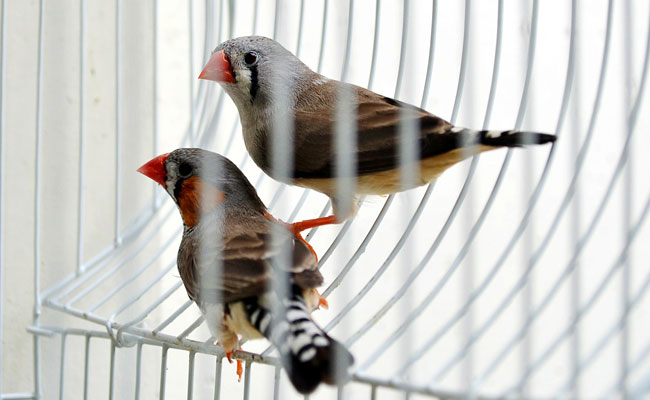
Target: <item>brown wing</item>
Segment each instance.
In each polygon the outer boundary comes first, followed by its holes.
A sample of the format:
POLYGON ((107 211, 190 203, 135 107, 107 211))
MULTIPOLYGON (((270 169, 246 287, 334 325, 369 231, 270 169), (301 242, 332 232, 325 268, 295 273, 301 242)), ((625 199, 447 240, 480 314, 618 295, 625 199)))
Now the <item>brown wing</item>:
POLYGON ((295 157, 294 178, 332 178, 335 172, 335 117, 337 85, 346 85, 356 94, 357 136, 356 158, 358 175, 370 174, 395 169, 399 165, 400 129, 400 121, 406 118, 411 119, 417 130, 416 140, 420 159, 442 154, 459 147, 456 136, 451 133, 452 124, 419 108, 375 93, 356 86, 334 81, 330 81, 322 87, 324 92, 332 93, 331 98, 314 98, 301 102, 295 114, 296 133, 295 138, 295 157))
POLYGON ((232 227, 222 241, 215 240, 220 230, 213 227, 217 224, 199 225, 193 230, 188 230, 184 235, 178 254, 178 265, 181 276, 189 297, 195 301, 215 303, 231 302, 260 294, 267 290, 276 271, 287 272, 291 282, 305 288, 318 287, 322 282, 322 276, 318 270, 315 258, 303 242, 285 229, 280 230, 282 234, 281 239, 273 242, 277 246, 271 247, 272 243, 267 220, 262 218, 259 224, 251 224, 235 233, 232 227), (276 257, 283 252, 289 256, 289 264, 278 265, 276 257))

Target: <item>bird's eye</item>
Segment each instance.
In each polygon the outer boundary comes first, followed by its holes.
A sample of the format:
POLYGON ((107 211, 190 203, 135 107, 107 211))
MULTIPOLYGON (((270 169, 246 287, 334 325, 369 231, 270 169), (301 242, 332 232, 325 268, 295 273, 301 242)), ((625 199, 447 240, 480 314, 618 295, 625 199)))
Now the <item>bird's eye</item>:
POLYGON ((185 178, 189 177, 192 172, 193 169, 191 165, 187 163, 181 163, 178 168, 178 172, 180 177, 185 178))
POLYGON ((249 51, 251 52, 246 53, 244 57, 244 62, 247 66, 251 66, 255 64, 258 60, 259 56, 257 52, 253 51, 249 51))

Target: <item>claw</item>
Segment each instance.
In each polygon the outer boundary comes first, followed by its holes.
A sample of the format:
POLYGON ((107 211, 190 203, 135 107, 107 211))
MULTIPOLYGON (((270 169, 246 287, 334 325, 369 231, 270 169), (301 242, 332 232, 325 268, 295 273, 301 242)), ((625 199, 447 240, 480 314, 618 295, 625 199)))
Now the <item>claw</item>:
MULTIPOLYGON (((236 361, 236 373, 238 377, 238 382, 241 382, 243 371, 242 361, 238 359, 234 361, 236 361)), ((231 357, 233 352, 234 351, 230 351, 226 352, 226 357, 228 361, 231 365, 233 361, 231 357)), ((241 350, 241 347, 238 349, 241 350)))
POLYGON ((326 311, 327 310, 329 309, 329 305, 327 300, 323 297, 320 294, 317 289, 313 288, 314 293, 318 296, 318 303, 317 308, 323 307, 326 311))
POLYGON ((237 362, 236 373, 238 376, 238 382, 241 382, 242 377, 243 373, 242 361, 240 360, 236 360, 237 362))

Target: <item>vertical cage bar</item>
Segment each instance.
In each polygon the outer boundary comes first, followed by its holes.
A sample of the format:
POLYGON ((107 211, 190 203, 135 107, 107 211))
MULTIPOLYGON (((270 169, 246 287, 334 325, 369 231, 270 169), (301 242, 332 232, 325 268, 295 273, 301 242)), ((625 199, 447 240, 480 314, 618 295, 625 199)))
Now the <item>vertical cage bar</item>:
POLYGON ((278 30, 280 14, 281 2, 283 0, 275 0, 274 19, 273 28, 272 39, 277 40, 278 40, 278 33, 277 35, 278 30))
POLYGON ((328 0, 324 0, 323 5, 323 12, 321 38, 321 45, 320 49, 318 62, 316 71, 321 73, 322 69, 322 62, 324 57, 325 47, 325 42, 327 30, 327 26, 328 8, 329 10, 328 4, 328 0))
MULTIPOLYGON (((295 137, 294 122, 294 115, 280 111, 272 114, 270 132, 270 157, 271 175, 285 181, 292 176, 292 168, 294 161, 294 156, 291 145, 295 137)), ((271 289, 277 296, 277 300, 270 306, 272 315, 279 321, 286 321, 286 308, 285 299, 290 299, 289 273, 278 268, 272 268, 271 289)), ((289 100, 295 85, 283 73, 272 73, 270 85, 272 89, 275 110, 290 110, 289 100)), ((288 249, 281 245, 285 237, 285 228, 279 224, 269 222, 270 248, 279 249, 272 257, 271 265, 291 265, 292 259, 288 249)), ((243 399, 248 400, 250 387, 250 363, 246 362, 245 369, 244 392, 243 399)), ((273 38, 277 39, 276 35, 279 22, 279 0, 275 0, 273 38)), ((280 63, 276 71, 282 71, 288 67, 280 63)), ((284 63, 283 59, 277 62, 284 63)))
POLYGON ((115 342, 111 340, 110 356, 110 360, 109 383, 109 400, 113 400, 114 396, 114 391, 115 369, 115 353, 116 349, 115 342))
POLYGON ((254 2, 253 9, 253 30, 252 28, 253 35, 257 35, 258 17, 259 0, 255 0, 254 2))
MULTIPOLYGON (((581 353, 580 330, 580 324, 575 324, 572 330, 571 341, 571 365, 570 396, 573 398, 582 398, 579 381, 579 369, 581 353)), ((581 199, 580 186, 576 179, 571 213, 570 234, 573 251, 578 254, 581 220, 580 216, 582 204, 581 199)), ((581 294, 580 284, 581 278, 580 258, 577 256, 574 262, 575 266, 571 280, 571 292, 570 296, 572 320, 577 321, 579 313, 581 294)), ((578 112, 571 114, 572 129, 576 133, 570 136, 571 154, 579 154, 579 137, 578 132, 581 132, 581 120, 578 112)), ((581 110, 582 101, 581 80, 579 76, 574 82, 573 86, 574 94, 574 106, 576 110, 581 110)), ((577 11, 577 0, 572 0, 572 23, 573 29, 578 30, 576 15, 577 11)), ((576 69, 580 70, 581 62, 580 58, 576 57, 574 63, 576 69)), ((579 172, 578 164, 574 164, 573 169, 573 175, 577 176, 579 172)), ((574 45, 573 51, 578 53, 580 44, 578 40, 574 45)))
MULTIPOLYGON (((474 81, 475 75, 475 63, 467 62, 465 57, 469 57, 470 42, 472 38, 471 22, 472 6, 471 0, 466 0, 464 14, 463 53, 462 57, 461 72, 459 79, 456 98, 451 119, 455 122, 459 112, 461 103, 460 98, 463 92, 465 76, 469 76, 469 82, 474 81)), ((471 338, 475 323, 472 307, 467 307, 464 311, 464 316, 461 323, 462 341, 468 349, 460 365, 462 385, 466 388, 471 388, 472 378, 475 370, 473 350, 471 343, 471 338)), ((460 303, 471 297, 474 284, 475 259, 473 247, 469 246, 465 255, 465 264, 460 274, 460 303)), ((473 190, 468 190, 466 197, 464 217, 461 223, 465 223, 464 231, 471 235, 474 218, 475 198, 473 190)), ((466 179, 467 185, 471 185, 474 165, 479 161, 475 158, 469 166, 466 179)), ((460 150, 467 156, 471 156, 474 152, 471 147, 464 147, 460 150)), ((476 395, 469 390, 467 395, 470 398, 476 395)), ((476 90, 470 83, 469 90, 476 90)), ((473 95, 470 91, 469 96, 473 95)))
MULTIPOLYGON (((196 136, 199 143, 204 144, 211 142, 215 137, 215 135, 209 135, 208 132, 215 132, 216 129, 211 130, 214 122, 218 121, 216 108, 210 108, 210 112, 207 111, 212 97, 214 93, 212 90, 215 86, 203 84, 200 81, 195 83, 198 87, 196 98, 197 99, 196 106, 197 120, 195 124, 196 136)), ((203 31, 203 47, 200 52, 201 60, 207 59, 211 53, 212 47, 214 45, 215 27, 220 25, 214 21, 215 5, 212 1, 205 1, 203 13, 204 17, 205 28, 203 31)), ((223 92, 220 92, 218 98, 223 97, 223 92)), ((225 150, 222 150, 223 155, 229 153, 225 150)))
MULTIPOLYGON (((533 307, 533 289, 530 283, 530 277, 527 273, 528 267, 527 262, 534 249, 533 239, 535 223, 535 218, 529 218, 527 225, 527 229, 521 232, 523 253, 521 253, 521 264, 519 268, 522 277, 526 277, 526 281, 522 287, 520 307, 521 321, 528 321, 533 307)), ((519 192, 521 197, 522 204, 526 204, 528 195, 532 188, 532 161, 530 157, 524 157, 522 164, 523 169, 519 192)), ((531 340, 532 331, 527 324, 524 329, 519 352, 519 362, 523 369, 528 369, 531 363, 531 340)), ((529 394, 529 379, 524 379, 517 395, 523 398, 528 398, 529 394)), ((528 7, 523 7, 524 19, 528 11, 528 7)), ((527 144, 522 141, 522 145, 527 144)), ((523 113, 521 122, 523 122, 523 113)))
POLYGON ((195 359, 195 351, 190 351, 188 357, 188 379, 187 400, 193 400, 194 385, 194 381, 195 359))
MULTIPOLYGON (((228 23, 227 38, 232 38, 233 36, 234 29, 235 13, 235 4, 236 4, 235 0, 228 0, 228 23)), ((225 2, 223 2, 224 6, 225 8, 225 2)))
POLYGON ((143 346, 142 342, 138 342, 136 350, 136 369, 135 390, 134 399, 139 400, 141 395, 141 391, 142 369, 142 346, 143 346))
POLYGON ((335 156, 336 198, 337 214, 346 216, 353 215, 355 206, 354 199, 357 182, 356 176, 357 172, 357 160, 355 148, 357 137, 357 127, 354 118, 354 97, 355 93, 347 86, 341 85, 337 91, 336 108, 336 119, 334 128, 335 138, 335 156))
MULTIPOLYGON (((3 342, 3 304, 4 294, 3 290, 4 280, 4 231, 4 165, 5 159, 4 155, 5 147, 4 143, 5 127, 5 104, 4 100, 5 84, 4 80, 5 76, 5 64, 6 56, 5 52, 6 44, 6 1, 2 0, 0 13, 2 13, 0 22, 2 34, 0 46, 1 46, 0 53, 0 376, 2 376, 3 354, 2 344, 3 342)), ((0 396, 2 393, 2 379, 0 379, 0 396)))
POLYGON ((83 237, 84 239, 83 224, 85 207, 84 194, 85 168, 86 114, 86 77, 85 73, 86 67, 86 58, 85 41, 86 23, 85 14, 86 0, 80 0, 80 35, 79 39, 80 43, 79 47, 80 67, 79 100, 79 161, 78 184, 78 203, 77 226, 77 274, 81 273, 83 261, 83 237))
POLYGON ((346 43, 345 48, 343 68, 340 80, 344 82, 347 81, 348 71, 349 71, 350 59, 351 44, 353 28, 354 14, 354 0, 349 0, 348 9, 348 14, 347 19, 348 23, 346 37, 346 43))
POLYGON ((530 32, 530 36, 528 52, 528 60, 524 84, 524 89, 523 89, 516 121, 515 122, 515 129, 520 129, 527 107, 529 97, 529 93, 532 79, 532 72, 534 65, 536 51, 538 19, 538 9, 539 7, 538 0, 533 0, 530 32))
MULTIPOLYGON (((152 107, 153 129, 153 136, 152 153, 155 157, 158 153, 158 105, 157 101, 158 93, 158 85, 157 87, 158 78, 158 0, 153 0, 153 33, 152 37, 153 41, 152 45, 153 49, 152 53, 153 61, 152 82, 153 80, 152 91, 152 107)), ((151 183, 153 189, 152 198, 152 211, 155 211, 157 205, 156 201, 158 193, 158 185, 155 181, 151 183)))
MULTIPOLYGON (((399 211, 401 215, 397 230, 406 233, 412 220, 411 215, 416 216, 414 202, 415 193, 407 191, 417 186, 420 179, 420 169, 419 156, 420 148, 418 140, 419 133, 418 119, 412 109, 405 107, 399 109, 400 119, 397 129, 399 134, 398 153, 400 188, 405 193, 399 193, 403 205, 399 211)), ((413 72, 412 66, 407 73, 406 69, 409 46, 409 28, 410 0, 403 0, 401 28, 401 39, 397 78, 394 93, 395 98, 400 99, 406 74, 413 72)), ((413 254, 414 241, 406 241, 404 249, 399 255, 400 264, 411 267, 414 263, 413 254)), ((407 330, 404 337, 398 344, 399 352, 406 355, 411 354, 413 339, 413 330, 407 330)), ((407 315, 412 308, 413 300, 411 291, 407 291, 400 304, 400 315, 407 315)), ((409 396, 408 391, 405 395, 406 400, 409 396)))
MULTIPOLYGON (((633 264, 629 253, 630 233, 632 224, 633 190, 633 164, 630 159, 632 152, 629 146, 624 146, 625 165, 623 173, 623 212, 622 231, 624 236, 623 240, 625 244, 623 254, 621 288, 622 316, 622 327, 620 349, 620 370, 619 385, 622 398, 626 400, 629 396, 629 382, 628 369, 630 345, 630 333, 628 320, 630 308, 630 272, 633 264)), ((629 135, 631 127, 629 118, 631 106, 633 71, 631 63, 633 42, 632 31, 632 13, 630 0, 624 0, 623 4, 622 23, 623 30, 622 43, 624 57, 623 66, 623 81, 621 86, 623 97, 624 135, 629 135)))
POLYGON ((305 0, 301 0, 300 2, 299 19, 299 23, 297 39, 296 46, 296 56, 300 57, 303 33, 304 21, 304 10, 305 0))
POLYGON ((120 125, 121 119, 121 84, 122 80, 120 64, 121 65, 120 55, 121 49, 121 20, 120 16, 121 6, 121 0, 116 0, 115 19, 116 28, 115 41, 115 63, 116 77, 115 100, 115 180, 115 242, 118 247, 121 243, 120 227, 121 209, 121 129, 120 125))
POLYGON ((488 129, 492 115, 492 111, 494 106, 494 100, 496 95, 497 85, 499 75, 503 40, 503 20, 504 0, 499 0, 497 8, 497 27, 494 61, 491 80, 491 84, 484 118, 483 129, 488 129))
POLYGON ((469 27, 467 24, 469 21, 469 9, 471 6, 471 0, 466 0, 465 5, 464 28, 460 69, 457 85, 455 99, 450 120, 451 124, 455 124, 460 109, 464 86, 465 84, 465 78, 467 70, 467 66, 469 34, 469 27))
POLYGON ((279 400, 279 392, 280 382, 281 368, 279 367, 275 367, 274 370, 274 377, 273 396, 273 400, 279 400))
POLYGON ((90 335, 86 334, 85 337, 85 342, 84 365, 84 384, 83 399, 86 400, 88 399, 89 387, 89 366, 90 344, 90 339, 91 339, 90 335))
POLYGON ((243 399, 245 400, 249 400, 250 398, 250 394, 251 372, 251 363, 250 361, 246 361, 244 371, 244 390, 243 399))
MULTIPOLYGON (((395 93, 395 98, 400 98, 401 90, 404 78, 404 74, 406 62, 406 57, 405 57, 408 40, 408 26, 407 22, 409 10, 409 0, 403 0, 403 13, 402 24, 401 37, 400 54, 398 66, 398 73, 396 82, 395 93)), ((404 168, 404 162, 400 162, 400 168, 404 168)))
POLYGON ((59 400, 64 400, 65 386, 65 365, 66 345, 66 341, 67 335, 64 331, 61 335, 60 363, 59 387, 59 400))
MULTIPOLYGON (((370 89, 372 89, 373 85, 377 62, 378 46, 379 37, 380 15, 381 0, 376 0, 375 7, 374 31, 373 36, 372 53, 370 71, 367 86, 370 89)), ((438 0, 434 0, 435 3, 438 0)))
POLYGON ((159 399, 164 400, 165 398, 166 384, 167 366, 168 346, 163 344, 162 348, 161 365, 160 378, 159 399))
MULTIPOLYGON (((41 311, 40 288, 40 205, 41 158, 42 112, 43 61, 44 45, 43 43, 44 25, 44 11, 45 1, 41 0, 39 10, 39 33, 37 79, 36 119, 35 158, 34 203, 34 299, 34 325, 38 327, 41 311)), ((40 400, 41 394, 40 348, 40 335, 33 335, 34 376, 35 398, 40 400)))
POLYGON ((194 147, 197 139, 194 94, 194 84, 195 80, 194 73, 195 68, 194 61, 194 40, 193 17, 194 9, 193 4, 193 0, 188 0, 188 12, 189 54, 189 72, 188 76, 189 80, 189 95, 190 127, 190 131, 189 133, 191 146, 194 147))
MULTIPOLYGON (((341 85, 337 92, 335 115, 336 119, 334 128, 335 138, 335 167, 337 214, 346 216, 353 215, 355 206, 354 201, 354 196, 357 183, 356 177, 357 173, 356 168, 357 163, 356 150, 357 125, 353 114, 354 109, 355 93, 349 86, 341 85)), ((354 0, 349 0, 348 9, 346 39, 343 68, 340 79, 345 82, 348 73, 352 35, 354 0)), ((339 368, 338 361, 336 367, 339 368)))
POLYGON ((214 399, 215 400, 220 400, 221 382, 222 369, 222 365, 223 357, 217 356, 216 359, 215 376, 214 399))

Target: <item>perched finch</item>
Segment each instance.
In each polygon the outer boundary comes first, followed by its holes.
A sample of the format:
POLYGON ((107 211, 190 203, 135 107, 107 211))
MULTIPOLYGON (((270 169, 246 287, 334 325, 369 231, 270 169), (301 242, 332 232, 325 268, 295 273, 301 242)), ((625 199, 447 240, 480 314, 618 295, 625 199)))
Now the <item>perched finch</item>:
POLYGON ((311 318, 311 309, 319 300, 314 288, 322 284, 323 278, 318 269, 315 255, 301 238, 295 235, 282 223, 271 217, 253 187, 241 171, 228 159, 212 152, 194 148, 184 148, 156 157, 137 170, 162 185, 178 206, 184 225, 183 235, 177 258, 178 269, 188 295, 200 308, 213 335, 225 349, 228 356, 239 347, 239 338, 250 339, 265 337, 278 349, 282 363, 296 389, 302 393, 312 392, 320 382, 334 384, 343 382, 347 377, 347 369, 352 363, 352 356, 342 345, 327 335, 311 318))
POLYGON ((502 147, 517 147, 523 144, 541 144, 555 141, 556 135, 516 131, 489 131, 460 128, 422 109, 350 84, 329 79, 313 71, 277 42, 265 37, 249 36, 228 40, 217 46, 198 78, 217 81, 232 99, 239 111, 246 148, 257 165, 274 179, 318 191, 330 197, 334 211, 334 216, 312 220, 315 225, 339 222, 355 214, 358 196, 367 194, 378 195, 394 193, 429 183, 454 164, 474 154, 502 147), (337 160, 337 104, 341 93, 346 93, 353 118, 352 125, 357 137, 352 139, 351 160, 353 176, 357 179, 351 206, 341 207, 345 199, 337 198, 336 170, 337 160), (287 177, 274 172, 271 150, 272 134, 292 135, 286 157, 290 164, 287 177), (415 165, 418 174, 414 180, 407 182, 402 181, 401 147, 413 148, 410 168, 415 165), (273 121, 291 121, 293 130, 273 132, 273 121), (400 134, 402 126, 411 126, 414 133, 404 144, 400 134))

